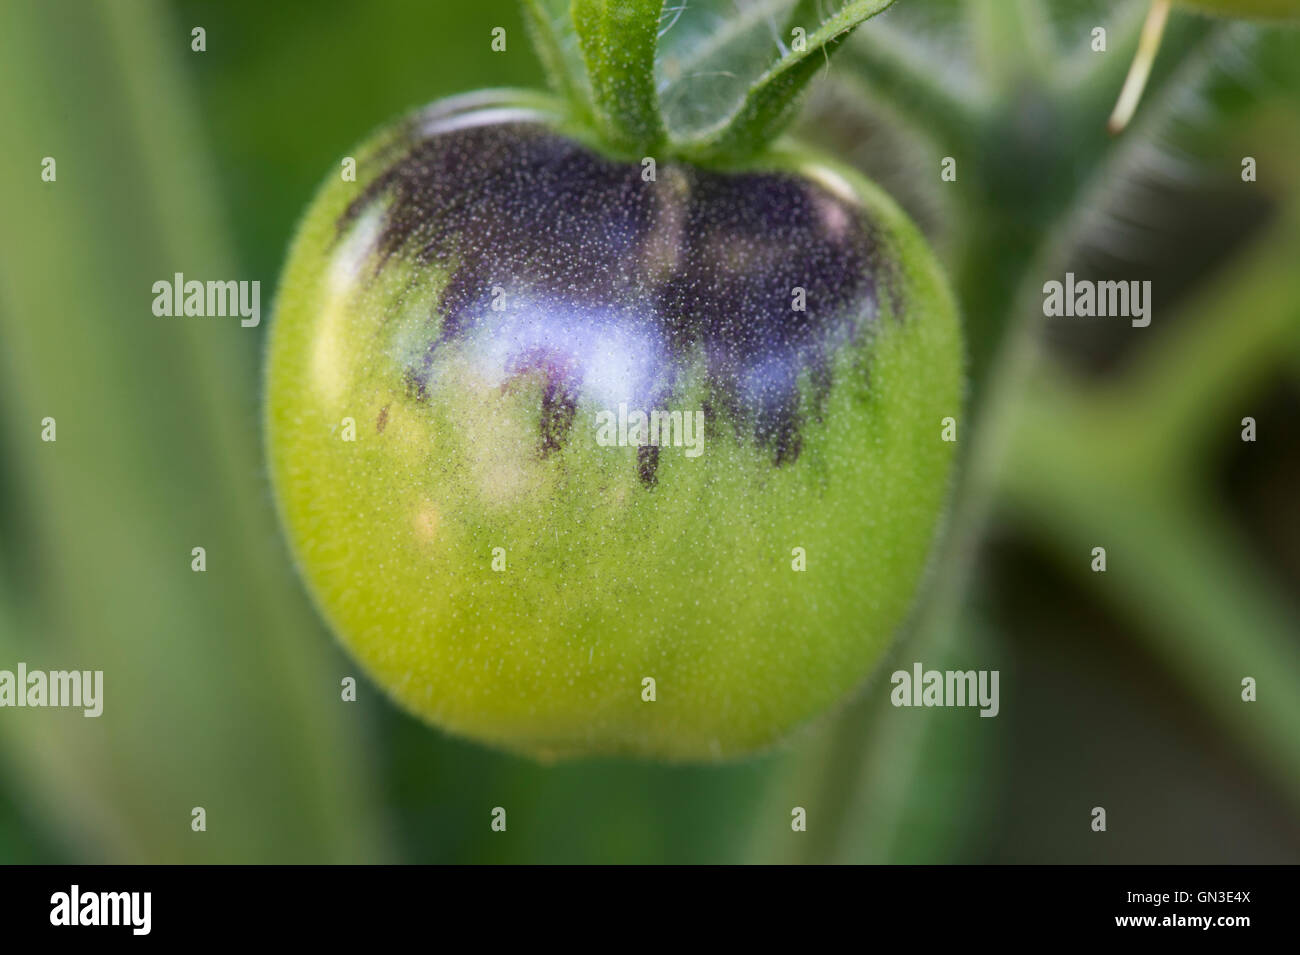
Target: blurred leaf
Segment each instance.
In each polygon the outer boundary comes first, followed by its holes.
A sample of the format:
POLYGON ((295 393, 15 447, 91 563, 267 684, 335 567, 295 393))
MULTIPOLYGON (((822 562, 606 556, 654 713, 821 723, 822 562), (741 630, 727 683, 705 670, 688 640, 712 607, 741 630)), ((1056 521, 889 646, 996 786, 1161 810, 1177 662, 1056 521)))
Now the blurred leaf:
POLYGON ((4 565, 26 583, 7 594, 5 665, 104 671, 104 713, 93 720, 76 711, 8 710, 0 725, 7 779, 24 802, 38 806, 75 861, 145 862, 366 860, 382 853, 356 735, 339 700, 339 661, 303 599, 278 540, 258 451, 258 383, 247 360, 252 332, 231 320, 154 317, 152 284, 179 272, 206 279, 260 278, 236 272, 205 154, 205 133, 187 92, 180 61, 189 54, 190 32, 148 0, 106 5, 16 0, 0 8, 0 105, 11 149, 0 154, 0 192, 8 223, 0 236, 0 317, 5 485, 15 497, 5 502, 4 565), (47 154, 57 159, 57 182, 41 182, 39 160, 47 154), (207 573, 191 572, 191 547, 207 547, 207 573), (40 441, 40 420, 56 417, 58 442, 40 441), (207 810, 208 832, 191 832, 191 808, 207 810))
POLYGON ((788 38, 782 38, 778 31, 798 0, 667 0, 656 58, 657 86, 667 127, 678 137, 689 138, 721 123, 736 110, 750 87, 769 66, 788 38))
POLYGON ((671 16, 665 26, 658 53, 659 87, 670 135, 688 155, 706 159, 748 156, 775 137, 793 118, 794 104, 800 92, 840 44, 860 24, 889 6, 892 0, 804 0, 782 3, 752 0, 735 11, 722 2, 684 3, 677 8, 669 5, 671 16))

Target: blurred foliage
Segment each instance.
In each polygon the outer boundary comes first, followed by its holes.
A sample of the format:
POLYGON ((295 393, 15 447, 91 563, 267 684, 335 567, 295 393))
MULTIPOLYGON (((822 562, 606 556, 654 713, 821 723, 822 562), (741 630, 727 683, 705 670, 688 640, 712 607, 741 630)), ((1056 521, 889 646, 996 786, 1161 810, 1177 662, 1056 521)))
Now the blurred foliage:
POLYGON ((105 670, 106 716, 88 720, 77 711, 4 710, 5 784, 52 825, 71 858, 100 861, 301 860, 378 857, 371 808, 358 778, 358 733, 330 699, 332 667, 278 541, 260 464, 255 354, 219 323, 161 323, 151 312, 153 282, 176 271, 230 275, 235 263, 211 180, 203 130, 178 79, 179 59, 168 45, 169 19, 145 5, 6 4, 0 34, 0 113, 12 142, 25 144, 0 158, 7 224, 1 236, 4 480, 0 656, 11 666, 105 670), (194 806, 205 807, 211 824, 207 838, 194 838, 189 821, 194 806), (46 154, 58 160, 57 184, 30 174, 46 154), (191 547, 207 547, 209 573, 190 572, 191 547), (38 425, 47 414, 58 421, 58 441, 43 444, 38 425), (65 28, 72 8, 82 29, 65 28))
POLYGON ((948 262, 967 317, 973 387, 960 435, 966 461, 946 544, 910 628, 860 697, 768 756, 742 764, 681 769, 609 760, 544 767, 447 738, 396 711, 363 681, 357 705, 339 703, 339 679, 354 672, 306 603, 278 536, 258 448, 259 351, 285 246, 316 184, 372 129, 407 109, 457 90, 542 83, 516 4, 198 2, 10 0, 0 8, 0 203, 0 664, 106 669, 107 715, 0 711, 0 861, 1146 861, 1294 861, 1300 857, 1300 757, 1296 407, 1300 370, 1300 39, 1291 31, 1176 15, 1133 128, 1114 139, 1103 129, 1135 45, 1144 5, 1100 0, 903 0, 859 30, 818 84, 800 132, 861 166, 907 205, 948 262), (1042 319, 1041 283, 1070 269, 1083 276, 1158 277, 1153 326, 1042 319), (153 318, 150 285, 176 271, 262 280, 264 328, 153 318), (887 704, 888 673, 917 659, 929 666, 1002 670, 1002 715, 983 721, 967 710, 898 710, 887 704), (1089 838, 1087 811, 1110 806, 1113 839, 1089 838), (1110 572, 1088 574, 1091 546, 1107 544, 1110 572), (1241 676, 1259 678, 1260 703, 1239 703, 1241 676), (1259 444, 1240 444, 1240 417, 1259 418, 1259 444), (939 158, 958 157, 959 182, 939 182, 939 158), (190 573, 190 547, 208 546, 208 573, 190 573), (1258 158, 1260 182, 1240 183, 1241 156, 1258 158), (508 807, 508 833, 489 832, 490 809, 508 807), (190 807, 208 808, 208 833, 190 832, 190 807), (789 831, 793 805, 809 809, 809 832, 789 831), (1108 27, 1108 53, 1088 49, 1093 25, 1108 27), (58 418, 59 442, 40 442, 39 420, 58 418), (38 179, 44 155, 58 158, 57 185, 38 179), (189 51, 193 25, 207 29, 207 53, 189 51), (507 52, 490 52, 493 26, 507 28, 507 52))

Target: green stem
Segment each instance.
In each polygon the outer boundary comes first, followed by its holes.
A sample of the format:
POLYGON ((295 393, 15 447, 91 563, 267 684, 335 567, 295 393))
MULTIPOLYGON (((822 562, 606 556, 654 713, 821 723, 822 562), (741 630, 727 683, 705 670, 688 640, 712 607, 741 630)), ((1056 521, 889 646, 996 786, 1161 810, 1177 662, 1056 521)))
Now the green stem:
POLYGON ((649 154, 663 142, 665 135, 654 77, 654 65, 663 0, 572 0, 572 22, 578 35, 589 77, 596 120, 610 146, 635 154, 649 154))
POLYGON ((536 51, 554 91, 572 105, 575 110, 588 115, 591 111, 590 94, 570 67, 562 40, 564 23, 557 24, 548 13, 543 0, 522 0, 524 14, 536 51))
POLYGON ((1284 363, 1286 345, 1297 340, 1300 318, 1294 307, 1296 284, 1290 266, 1300 254, 1300 203, 1292 202, 1286 219, 1258 245, 1260 252, 1248 268, 1201 295, 1195 313, 1182 315, 1169 343, 1134 367, 1125 380, 1102 391, 1085 391, 1050 373, 1037 378, 1031 399, 1021 402, 1003 486, 1004 500, 1088 579, 1141 623, 1134 633, 1205 709, 1236 733, 1261 766, 1276 776, 1294 802, 1300 805, 1300 701, 1290 689, 1300 684, 1300 657, 1294 649, 1288 612, 1265 571, 1197 487, 1193 476, 1204 472, 1208 425, 1227 426, 1234 438, 1238 424, 1219 410, 1244 401, 1270 363, 1284 363), (1111 566, 1103 576, 1083 572, 1092 546, 1105 546, 1111 566), (1247 676, 1256 678, 1261 692, 1257 706, 1242 702, 1240 681, 1247 676))

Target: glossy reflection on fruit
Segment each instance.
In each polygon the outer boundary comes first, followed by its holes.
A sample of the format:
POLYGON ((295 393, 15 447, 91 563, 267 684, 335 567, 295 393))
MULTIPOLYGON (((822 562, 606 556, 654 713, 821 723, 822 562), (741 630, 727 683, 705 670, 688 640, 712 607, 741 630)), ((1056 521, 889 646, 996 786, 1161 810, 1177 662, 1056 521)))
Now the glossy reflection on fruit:
POLYGON ((378 684, 405 707, 448 731, 541 757, 620 752, 682 761, 732 756, 765 746, 842 698, 869 674, 912 602, 946 496, 953 445, 941 440, 942 418, 960 414, 960 340, 954 305, 929 249, 895 205, 857 175, 785 149, 742 171, 612 160, 583 144, 536 98, 496 94, 438 103, 381 134, 357 154, 358 182, 328 182, 300 226, 279 293, 266 374, 268 450, 281 516, 306 582, 336 633, 378 684), (636 413, 664 412, 672 434, 640 447, 636 413))

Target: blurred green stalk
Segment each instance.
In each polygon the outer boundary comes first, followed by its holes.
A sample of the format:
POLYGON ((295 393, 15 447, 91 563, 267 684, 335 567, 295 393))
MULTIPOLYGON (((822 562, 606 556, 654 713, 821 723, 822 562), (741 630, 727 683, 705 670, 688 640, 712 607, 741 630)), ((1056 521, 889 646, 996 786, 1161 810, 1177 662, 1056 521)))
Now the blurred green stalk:
POLYGON ((0 204, 7 220, 0 234, 0 436, 3 440, 0 560, 0 667, 102 669, 105 686, 104 716, 88 720, 78 711, 24 709, 0 711, 0 752, 5 782, 65 845, 70 860, 148 862, 362 861, 383 856, 357 728, 338 690, 345 669, 301 596, 280 544, 260 458, 254 349, 262 332, 241 328, 237 319, 159 318, 152 315, 152 283, 180 271, 198 279, 261 279, 263 322, 269 317, 274 275, 241 275, 221 217, 200 117, 188 92, 180 59, 191 54, 189 31, 150 0, 95 5, 15 0, 0 7, 0 106, 7 148, 0 152, 0 204), (191 548, 206 547, 207 573, 191 571, 191 548), (57 443, 41 442, 41 420, 57 419, 57 443), (42 157, 57 160, 57 182, 41 182, 42 157), (206 809, 207 832, 191 831, 191 809, 206 809))
MULTIPOLYGON (((1049 366, 1041 369, 1016 416, 1010 459, 1002 484, 1003 502, 1061 556, 1063 562, 1136 622, 1145 646, 1215 722, 1228 730, 1257 764, 1300 807, 1300 664, 1292 615, 1255 555, 1221 515, 1221 503, 1209 497, 1205 475, 1215 467, 1205 454, 1237 439, 1261 380, 1278 368, 1291 377, 1289 346, 1300 340, 1300 284, 1293 264, 1300 260, 1300 202, 1293 196, 1282 222, 1259 242, 1250 261, 1206 293, 1167 335, 1170 340, 1105 389, 1083 387, 1049 366), (1107 548, 1108 573, 1087 574, 1095 546, 1107 548), (1242 702, 1242 678, 1258 682, 1258 702, 1242 702)), ((1271 422, 1260 421, 1261 441, 1267 441, 1271 422)))

